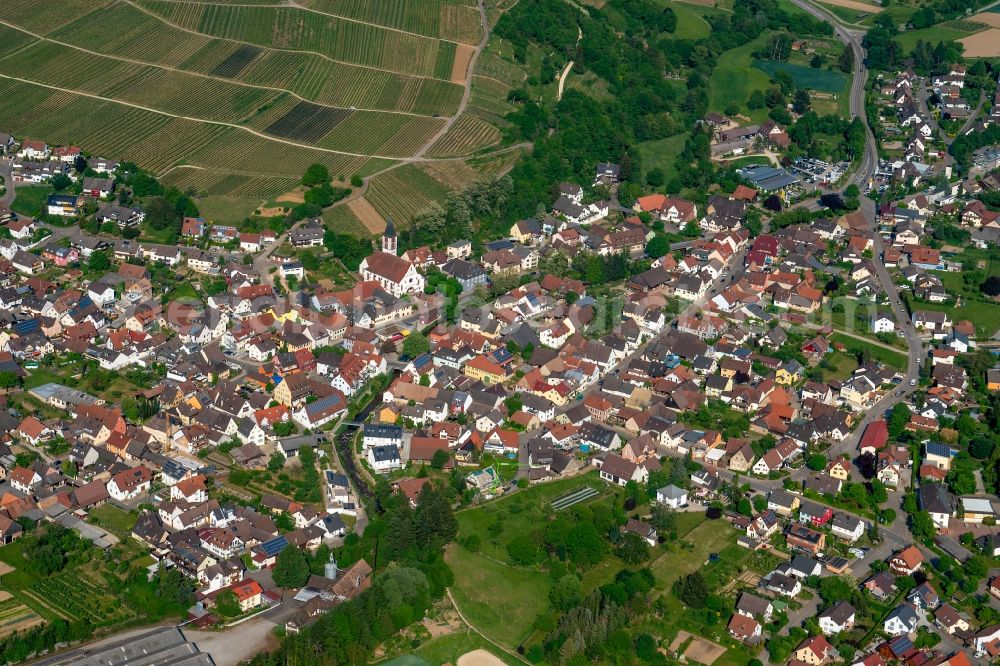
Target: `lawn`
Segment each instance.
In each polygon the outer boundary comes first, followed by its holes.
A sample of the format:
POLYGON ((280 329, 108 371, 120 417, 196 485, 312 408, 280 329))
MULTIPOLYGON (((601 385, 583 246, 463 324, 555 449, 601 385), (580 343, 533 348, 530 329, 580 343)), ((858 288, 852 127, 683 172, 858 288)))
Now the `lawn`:
POLYGON ((828 69, 818 68, 798 64, 768 60, 754 60, 753 67, 766 73, 771 78, 779 71, 785 72, 790 76, 797 86, 821 92, 834 93, 841 93, 846 90, 848 77, 845 73, 828 69))
POLYGON ((908 364, 908 358, 906 354, 889 350, 882 347, 867 344, 862 340, 839 333, 835 332, 830 337, 831 341, 843 344, 849 353, 858 353, 864 350, 868 351, 872 359, 883 362, 886 365, 895 369, 905 371, 908 364))
POLYGON ((737 533, 727 520, 705 520, 704 514, 696 514, 702 521, 682 538, 694 546, 689 550, 673 550, 665 553, 652 562, 650 566, 656 578, 656 587, 667 592, 673 583, 682 576, 700 569, 709 569, 706 564, 710 553, 718 552, 728 543, 734 541, 737 533))
POLYGON ((726 164, 731 167, 739 169, 747 166, 759 164, 772 164, 771 160, 767 157, 763 155, 751 155, 749 156, 741 157, 726 161, 726 164))
MULTIPOLYGON (((515 536, 534 531, 545 520, 551 501, 586 486, 590 486, 603 492, 608 488, 594 473, 585 476, 563 479, 530 487, 512 494, 507 497, 473 508, 457 512, 456 517, 459 524, 459 539, 474 533, 480 535, 481 545, 480 553, 490 559, 507 562, 506 544, 515 536), (497 521, 502 522, 504 531, 494 537, 489 528, 497 521)), ((602 495, 598 495, 589 501, 593 501, 602 495)))
POLYGON ((470 552, 458 544, 451 544, 446 551, 446 560, 455 573, 455 583, 451 589, 456 605, 471 624, 492 640, 513 648, 519 646, 532 632, 536 618, 548 610, 550 581, 548 575, 542 572, 510 566, 488 558, 482 554, 470 552))
POLYGON ((87 522, 93 522, 99 526, 113 533, 123 540, 128 538, 136 522, 136 516, 130 513, 118 508, 111 504, 105 504, 90 511, 90 519, 96 519, 87 522))
POLYGON ((685 132, 666 138, 643 142, 638 145, 645 174, 654 168, 658 168, 662 170, 667 181, 676 176, 676 160, 678 155, 683 149, 689 133, 685 132))
MULTIPOLYGON (((587 486, 597 489, 601 494, 585 501, 592 502, 609 494, 609 487, 598 479, 596 472, 584 476, 564 479, 527 488, 495 501, 455 513, 459 526, 458 541, 472 534, 479 535, 481 542, 480 551, 473 553, 456 544, 449 547, 445 557, 457 576, 452 592, 457 606, 471 624, 493 640, 515 649, 531 635, 536 618, 549 609, 549 575, 540 569, 519 567, 508 564, 507 544, 516 536, 536 531, 551 515, 551 501, 587 486), (497 535, 489 528, 495 524, 502 524, 502 529, 497 535)), ((583 582, 589 590, 611 580, 622 565, 614 558, 610 557, 587 572, 583 582)))
POLYGON ((677 17, 677 23, 675 32, 671 36, 677 39, 688 39, 693 40, 708 37, 711 31, 710 27, 708 23, 699 12, 700 7, 696 7, 676 2, 670 4, 677 17))
POLYGON ((423 644, 413 653, 431 664, 455 664, 460 656, 469 652, 479 649, 485 649, 506 663, 513 665, 522 663, 498 649, 476 633, 469 631, 462 631, 438 637, 423 644))
MULTIPOLYGON (((735 102, 746 113, 746 102, 753 90, 766 90, 770 84, 770 75, 754 67, 752 53, 763 44, 771 33, 765 33, 756 39, 740 47, 726 51, 720 57, 711 77, 709 109, 723 114, 727 106, 735 102)), ((766 117, 766 109, 760 109, 748 114, 756 120, 760 120, 766 117)))
POLYGON ((51 187, 45 186, 23 186, 15 188, 16 196, 11 206, 14 212, 31 217, 37 217, 41 215, 49 194, 53 191, 51 187))
POLYGON ((968 320, 975 325, 977 337, 983 339, 990 338, 1000 330, 1000 305, 978 301, 963 300, 962 305, 956 307, 952 305, 938 303, 912 302, 911 310, 923 310, 947 312, 953 321, 968 320))
MULTIPOLYGON (((681 630, 710 639, 728 649, 712 666, 745 666, 754 655, 753 648, 748 648, 732 640, 725 631, 726 612, 713 624, 705 623, 702 612, 688 608, 669 591, 673 582, 682 576, 700 570, 712 592, 717 594, 728 583, 747 570, 762 574, 770 570, 778 562, 774 556, 759 552, 752 552, 737 545, 735 541, 739 533, 726 520, 707 520, 701 513, 679 513, 678 531, 683 534, 686 525, 697 524, 682 538, 695 546, 690 550, 677 550, 666 553, 653 563, 652 568, 657 579, 657 588, 663 590, 662 599, 667 609, 662 620, 648 619, 642 629, 669 641, 681 630), (717 553, 719 557, 715 562, 707 563, 710 553, 717 553)), ((726 599, 731 603, 735 597, 735 589, 726 599)))
POLYGON ((833 379, 842 381, 851 375, 858 368, 858 363, 855 356, 843 352, 835 351, 823 358, 829 366, 823 369, 823 381, 827 382, 833 379))

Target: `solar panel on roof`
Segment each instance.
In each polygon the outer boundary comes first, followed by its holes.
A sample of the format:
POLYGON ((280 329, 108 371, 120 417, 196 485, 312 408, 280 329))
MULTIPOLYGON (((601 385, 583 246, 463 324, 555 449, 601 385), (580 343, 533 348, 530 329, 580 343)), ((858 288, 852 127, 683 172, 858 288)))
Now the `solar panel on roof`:
POLYGON ((514 357, 508 350, 504 349, 499 349, 492 353, 493 357, 498 364, 503 364, 510 361, 514 357))
POLYGON ((287 539, 282 535, 261 544, 261 548, 266 555, 270 557, 278 554, 289 545, 287 539))
POLYGON ((36 319, 24 320, 26 321, 17 322, 14 326, 14 330, 20 335, 26 335, 34 332, 40 329, 40 322, 36 319))

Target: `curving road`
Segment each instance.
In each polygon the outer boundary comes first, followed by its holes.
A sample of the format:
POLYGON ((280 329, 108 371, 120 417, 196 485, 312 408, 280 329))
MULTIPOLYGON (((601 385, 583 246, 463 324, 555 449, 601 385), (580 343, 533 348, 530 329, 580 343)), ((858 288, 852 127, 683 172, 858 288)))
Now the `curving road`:
MULTIPOLYGON (((834 14, 806 0, 790 0, 797 6, 812 16, 831 24, 839 40, 851 48, 854 54, 854 70, 849 100, 849 108, 852 115, 860 119, 866 131, 866 146, 857 169, 848 182, 864 190, 873 178, 879 161, 877 143, 868 121, 865 104, 867 82, 869 73, 865 61, 865 54, 860 41, 861 33, 847 29, 834 14)), ((887 393, 864 417, 857 432, 835 448, 841 452, 849 452, 846 447, 855 445, 864 426, 913 392, 916 388, 910 386, 910 382, 918 379, 920 364, 928 353, 912 325, 909 313, 903 304, 899 292, 883 262, 875 260, 876 275, 883 291, 887 295, 890 309, 896 321, 897 329, 902 331, 909 347, 907 372, 898 392, 887 393)), ((867 196, 861 196, 861 209, 870 226, 870 235, 874 243, 873 254, 877 259, 883 256, 884 242, 876 224, 876 203, 867 196)))

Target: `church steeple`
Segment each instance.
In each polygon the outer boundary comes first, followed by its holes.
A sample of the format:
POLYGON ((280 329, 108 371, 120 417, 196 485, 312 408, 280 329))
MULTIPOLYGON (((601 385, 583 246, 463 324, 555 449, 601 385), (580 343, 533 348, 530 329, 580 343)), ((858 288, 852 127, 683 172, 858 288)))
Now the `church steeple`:
POLYGON ((394 228, 394 224, 390 215, 387 219, 386 227, 382 239, 382 251, 395 256, 397 253, 397 247, 398 239, 394 228))

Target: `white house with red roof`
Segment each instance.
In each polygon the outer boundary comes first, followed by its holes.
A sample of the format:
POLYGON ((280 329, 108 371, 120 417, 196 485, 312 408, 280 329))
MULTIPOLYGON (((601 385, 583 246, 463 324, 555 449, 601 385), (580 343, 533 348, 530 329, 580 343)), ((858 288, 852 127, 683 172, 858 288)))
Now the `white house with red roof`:
POLYGON ((152 472, 142 464, 136 467, 118 473, 109 481, 107 487, 109 495, 114 499, 120 501, 128 501, 137 497, 150 489, 152 478, 152 472))

